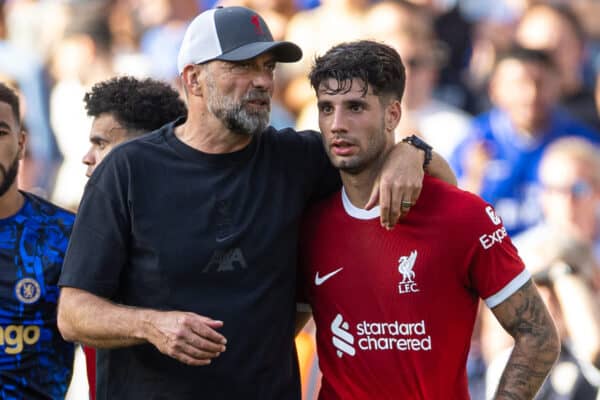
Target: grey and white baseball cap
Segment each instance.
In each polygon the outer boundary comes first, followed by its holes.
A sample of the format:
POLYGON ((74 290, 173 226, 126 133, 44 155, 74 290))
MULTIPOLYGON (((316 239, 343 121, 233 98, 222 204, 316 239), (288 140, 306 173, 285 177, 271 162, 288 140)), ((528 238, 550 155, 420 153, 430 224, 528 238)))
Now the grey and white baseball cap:
POLYGON ((235 7, 223 7, 207 10, 197 16, 187 28, 178 56, 177 65, 179 73, 182 73, 185 66, 191 64, 198 64, 213 60, 236 61, 248 60, 268 51, 272 52, 278 62, 296 62, 302 57, 302 52, 299 46, 291 42, 274 40, 264 20, 253 10, 243 7, 233 6, 235 7))

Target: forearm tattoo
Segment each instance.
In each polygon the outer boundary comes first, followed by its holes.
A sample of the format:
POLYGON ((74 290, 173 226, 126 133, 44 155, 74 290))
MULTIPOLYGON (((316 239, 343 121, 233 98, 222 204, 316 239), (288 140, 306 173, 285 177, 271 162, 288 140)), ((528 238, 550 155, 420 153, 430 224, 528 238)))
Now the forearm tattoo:
POLYGON ((530 281, 493 311, 504 328, 515 340, 515 345, 501 378, 495 399, 512 399, 517 400, 533 399, 553 365, 558 355, 559 347, 558 337, 552 320, 534 285, 530 281))

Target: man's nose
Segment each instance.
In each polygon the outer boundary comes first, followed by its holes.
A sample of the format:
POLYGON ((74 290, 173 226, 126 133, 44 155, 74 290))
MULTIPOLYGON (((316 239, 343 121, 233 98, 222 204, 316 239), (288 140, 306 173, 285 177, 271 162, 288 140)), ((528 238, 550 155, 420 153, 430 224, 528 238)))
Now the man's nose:
POLYGON ((253 81, 253 86, 257 88, 262 88, 270 92, 272 91, 274 79, 273 75, 273 71, 265 68, 262 69, 256 72, 253 81))
POLYGON ((93 149, 91 148, 90 148, 87 153, 83 156, 82 161, 84 164, 88 166, 86 173, 86 176, 90 177, 94 169, 96 162, 95 157, 93 153, 93 149))
POLYGON ((95 164, 95 158, 93 154, 93 150, 90 146, 90 148, 87 153, 83 156, 82 161, 85 165, 91 165, 95 164))
POLYGON ((347 131, 346 123, 345 119, 344 114, 341 109, 336 109, 335 111, 334 109, 331 119, 331 124, 330 128, 332 132, 336 133, 345 132, 347 131))

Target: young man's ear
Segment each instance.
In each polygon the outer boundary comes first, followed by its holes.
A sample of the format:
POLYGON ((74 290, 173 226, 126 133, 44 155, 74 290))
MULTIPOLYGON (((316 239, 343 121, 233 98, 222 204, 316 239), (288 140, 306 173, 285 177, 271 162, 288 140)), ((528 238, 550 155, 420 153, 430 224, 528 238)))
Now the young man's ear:
POLYGON ((387 132, 394 132, 399 123, 401 118, 402 111, 401 104, 399 100, 392 100, 386 108, 385 123, 385 128, 387 132))

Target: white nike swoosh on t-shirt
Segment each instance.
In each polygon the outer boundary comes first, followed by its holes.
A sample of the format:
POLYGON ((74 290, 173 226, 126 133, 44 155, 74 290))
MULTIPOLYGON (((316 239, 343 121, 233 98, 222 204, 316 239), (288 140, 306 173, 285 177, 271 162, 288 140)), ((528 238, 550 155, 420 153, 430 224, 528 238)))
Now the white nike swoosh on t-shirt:
POLYGON ((321 277, 319 277, 319 273, 318 270, 315 276, 315 284, 316 286, 320 286, 322 284, 327 280, 339 272, 344 268, 342 267, 325 275, 321 277))

